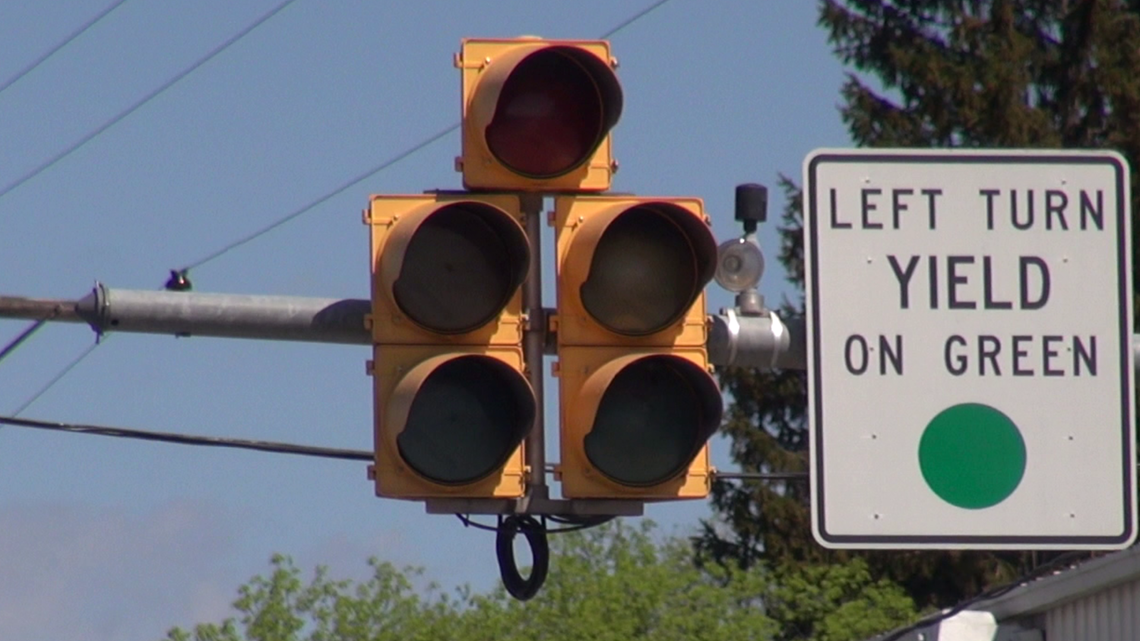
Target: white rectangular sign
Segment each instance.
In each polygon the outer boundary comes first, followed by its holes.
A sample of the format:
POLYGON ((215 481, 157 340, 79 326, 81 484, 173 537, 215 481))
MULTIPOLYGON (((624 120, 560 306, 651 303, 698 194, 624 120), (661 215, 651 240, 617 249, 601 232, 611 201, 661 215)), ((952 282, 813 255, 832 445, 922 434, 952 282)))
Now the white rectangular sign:
POLYGON ((1122 548, 1136 538, 1136 466, 1131 316, 1132 304, 1129 169, 1125 160, 1113 151, 817 150, 804 161, 804 228, 813 530, 821 546, 841 548, 1122 548))

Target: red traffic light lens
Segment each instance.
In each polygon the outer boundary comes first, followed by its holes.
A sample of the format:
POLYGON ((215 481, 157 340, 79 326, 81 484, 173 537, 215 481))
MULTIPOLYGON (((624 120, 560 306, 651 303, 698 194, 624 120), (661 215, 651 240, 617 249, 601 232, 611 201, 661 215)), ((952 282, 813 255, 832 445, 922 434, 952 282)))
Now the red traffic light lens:
POLYGON ((485 139, 489 149, 499 162, 518 173, 532 178, 551 178, 567 174, 588 160, 616 121, 621 107, 620 89, 611 70, 594 57, 571 47, 548 47, 537 51, 520 61, 504 82, 495 108, 494 117, 485 129, 485 139))
POLYGON ((719 390, 709 374, 692 362, 670 355, 657 355, 639 359, 623 368, 613 379, 600 401, 592 428, 583 441, 586 456, 602 474, 624 485, 637 486, 655 485, 675 477, 688 467, 697 453, 718 427, 723 408, 719 390))
POLYGON ((482 479, 503 465, 522 441, 535 419, 536 405, 533 393, 521 374, 501 361, 486 356, 473 355, 459 357, 444 363, 429 374, 417 391, 410 407, 404 429, 395 437, 401 458, 422 477, 443 484, 466 484, 482 479))
POLYGON ((681 318, 693 303, 715 270, 715 243, 709 230, 678 206, 665 203, 649 203, 630 208, 617 216, 601 235, 592 258, 588 276, 580 287, 581 300, 588 313, 599 323, 614 332, 625 335, 645 335, 661 331, 681 318))
POLYGON ((442 207, 430 214, 416 229, 403 254, 398 277, 392 285, 393 298, 401 311, 417 324, 430 330, 447 334, 472 331, 484 325, 497 316, 513 295, 525 277, 529 259, 527 240, 520 226, 504 211, 485 204, 473 202, 457 202, 442 207))

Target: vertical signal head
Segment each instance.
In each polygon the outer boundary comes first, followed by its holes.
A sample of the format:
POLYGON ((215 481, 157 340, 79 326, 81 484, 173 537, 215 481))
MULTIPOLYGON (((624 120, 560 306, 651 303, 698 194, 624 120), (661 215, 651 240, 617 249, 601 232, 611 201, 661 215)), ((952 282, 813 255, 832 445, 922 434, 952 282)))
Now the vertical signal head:
POLYGON ((517 197, 500 195, 441 194, 417 196, 375 196, 366 215, 372 230, 373 311, 372 316, 376 464, 373 471, 379 496, 414 499, 436 497, 498 498, 522 496, 526 488, 522 442, 534 423, 538 404, 523 372, 521 286, 529 267, 529 244, 520 222, 522 217, 517 197))
POLYGON ((463 147, 462 166, 464 185, 471 189, 515 191, 601 191, 609 188, 613 166, 609 132, 618 121, 622 108, 622 91, 613 69, 607 41, 550 41, 528 38, 505 40, 464 40, 457 62, 462 71, 463 105, 463 147))
POLYGON ((706 442, 718 428, 724 407, 718 387, 708 370, 706 317, 703 290, 716 270, 716 245, 699 199, 618 197, 581 195, 556 197, 555 220, 557 241, 558 325, 562 461, 559 469, 563 495, 570 498, 622 498, 665 499, 698 498, 708 495, 711 478, 706 442))

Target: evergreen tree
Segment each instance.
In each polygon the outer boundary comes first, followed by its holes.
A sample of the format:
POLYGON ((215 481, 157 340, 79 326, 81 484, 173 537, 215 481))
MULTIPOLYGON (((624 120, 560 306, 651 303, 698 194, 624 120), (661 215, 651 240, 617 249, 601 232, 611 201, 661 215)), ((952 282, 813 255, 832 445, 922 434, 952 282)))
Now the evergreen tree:
MULTIPOLYGON (((841 115, 856 145, 869 147, 1106 148, 1118 150, 1132 163, 1132 211, 1140 211, 1136 170, 1140 144, 1140 0, 822 0, 818 24, 827 30, 836 55, 853 70, 842 88, 841 115)), ((760 560, 775 567, 799 567, 842 562, 855 555, 865 558, 874 578, 897 581, 920 606, 946 606, 1028 570, 1040 558, 1028 553, 946 552, 849 553, 828 551, 815 544, 811 535, 807 483, 745 484, 722 482, 714 487, 713 504, 721 523, 708 523, 698 545, 704 556, 748 566, 760 560)), ((730 370, 721 375, 722 386, 734 399, 723 428, 733 441, 732 455, 745 471, 802 471, 807 469, 806 378, 803 372, 730 370)), ((803 276, 800 191, 789 178, 780 179, 788 199, 783 218, 781 259, 790 279, 802 292, 803 276)), ((785 313, 803 314, 803 299, 787 302, 785 313)), ((1140 225, 1133 223, 1134 243, 1140 225)))

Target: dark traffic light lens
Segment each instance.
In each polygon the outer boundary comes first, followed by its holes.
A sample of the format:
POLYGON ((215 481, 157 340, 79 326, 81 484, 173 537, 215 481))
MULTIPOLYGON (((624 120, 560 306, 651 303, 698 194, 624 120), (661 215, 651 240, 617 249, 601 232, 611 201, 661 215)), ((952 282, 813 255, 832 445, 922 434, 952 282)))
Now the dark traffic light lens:
POLYGON ((591 62, 579 52, 575 54, 566 48, 550 47, 538 51, 523 59, 514 69, 503 84, 492 120, 485 129, 485 139, 492 154, 503 164, 522 175, 538 178, 549 178, 566 174, 589 159, 616 120, 621 98, 612 94, 620 91, 611 71, 595 59, 591 62))
POLYGON ((619 215, 604 231, 595 249, 587 278, 580 288, 581 300, 588 313, 609 330, 626 335, 642 335, 658 332, 680 319, 696 299, 711 274, 708 252, 698 250, 689 234, 660 208, 671 206, 664 203, 634 207, 619 215))
POLYGON ((499 314, 524 279, 529 258, 526 239, 520 227, 503 211, 483 204, 463 202, 442 207, 427 217, 416 230, 406 248, 397 280, 393 284, 394 299, 401 311, 420 326, 442 333, 464 333, 483 326, 499 314))
POLYGON ((400 455, 417 473, 430 480, 443 484, 465 484, 484 478, 502 466, 522 441, 535 419, 535 401, 528 385, 517 371, 492 358, 473 355, 460 357, 446 362, 427 376, 412 402, 404 428, 395 438, 400 455))
POLYGON ((709 374, 693 363, 674 356, 661 355, 642 358, 625 367, 616 375, 600 401, 592 429, 584 439, 585 452, 592 465, 604 475, 622 484, 633 486, 654 485, 673 478, 686 469, 720 422, 722 406, 719 390, 709 374))

